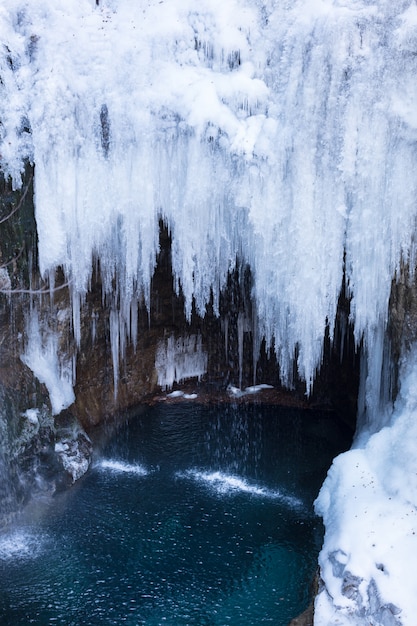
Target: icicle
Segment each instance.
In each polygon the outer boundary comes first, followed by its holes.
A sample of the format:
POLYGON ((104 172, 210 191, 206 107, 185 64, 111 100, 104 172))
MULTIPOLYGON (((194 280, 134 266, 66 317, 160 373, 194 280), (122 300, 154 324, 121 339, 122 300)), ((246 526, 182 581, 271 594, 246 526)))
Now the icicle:
POLYGON ((79 292, 71 291, 72 308, 73 328, 73 332, 75 341, 78 348, 80 347, 81 343, 81 298, 79 292))
POLYGON ((259 334, 258 321, 255 316, 253 316, 252 323, 252 356, 253 362, 252 360, 253 374, 253 386, 256 386, 257 380, 257 364, 259 359, 261 346, 261 338, 259 334))
POLYGON ((238 341, 238 350, 239 372, 239 389, 242 389, 242 379, 243 363, 244 341, 245 321, 245 317, 243 313, 239 312, 237 321, 238 341))
POLYGON ((391 413, 392 406, 390 402, 391 398, 390 392, 392 382, 391 378, 390 351, 389 339, 386 334, 386 325, 381 319, 379 325, 373 329, 372 334, 368 332, 361 357, 360 382, 358 400, 357 431, 357 440, 355 444, 359 445, 366 440, 372 433, 377 432, 388 423, 391 413))
POLYGON ((93 344, 95 343, 97 331, 97 314, 94 312, 93 311, 91 318, 91 339, 93 344))
POLYGON ((228 315, 225 315, 222 319, 222 327, 224 335, 225 347, 225 355, 226 363, 228 363, 228 351, 229 331, 229 319, 228 315))
POLYGON ((138 301, 134 298, 131 303, 130 318, 130 325, 131 339, 134 349, 136 350, 138 334, 138 301))
POLYGON ((207 354, 203 348, 201 335, 192 335, 176 339, 172 335, 158 345, 155 362, 155 366, 158 376, 158 384, 163 388, 168 389, 172 388, 174 382, 181 382, 190 378, 196 378, 200 379, 207 372, 207 354))
POLYGON ((112 357, 113 371, 114 398, 116 401, 118 393, 119 371, 119 360, 120 338, 120 325, 119 312, 112 308, 110 312, 110 340, 112 357))

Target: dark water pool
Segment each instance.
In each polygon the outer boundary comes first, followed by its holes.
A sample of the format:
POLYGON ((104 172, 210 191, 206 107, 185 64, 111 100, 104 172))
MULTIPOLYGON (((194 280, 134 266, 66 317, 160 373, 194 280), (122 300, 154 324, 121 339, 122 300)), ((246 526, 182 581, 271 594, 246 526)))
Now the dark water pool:
POLYGON ((309 589, 322 539, 322 526, 311 507, 333 457, 350 444, 349 435, 331 414, 259 406, 217 407, 183 404, 151 408, 122 426, 83 479, 70 491, 55 497, 51 503, 34 506, 10 532, 0 536, 0 625, 5 626, 41 625, 90 626, 103 625, 248 626, 266 623, 283 626, 309 604, 309 589))

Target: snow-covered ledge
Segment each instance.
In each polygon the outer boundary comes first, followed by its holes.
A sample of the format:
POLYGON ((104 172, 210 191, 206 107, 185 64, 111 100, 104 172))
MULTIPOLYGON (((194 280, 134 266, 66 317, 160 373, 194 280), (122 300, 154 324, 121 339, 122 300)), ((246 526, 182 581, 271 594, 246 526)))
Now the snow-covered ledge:
POLYGON ((319 561, 323 586, 316 599, 315 608, 315 626, 395 626, 414 626, 417 622, 417 355, 416 343, 402 363, 401 388, 389 425, 370 437, 362 447, 353 449, 336 458, 316 501, 316 510, 323 518, 326 529, 324 542, 319 561))

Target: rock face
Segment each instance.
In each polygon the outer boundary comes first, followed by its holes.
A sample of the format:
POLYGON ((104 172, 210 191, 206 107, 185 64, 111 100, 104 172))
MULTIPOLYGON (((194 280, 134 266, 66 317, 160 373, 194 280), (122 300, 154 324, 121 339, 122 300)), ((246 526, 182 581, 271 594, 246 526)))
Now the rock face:
POLYGON ((417 285, 415 273, 410 274, 410 269, 408 265, 403 264, 399 275, 392 282, 389 312, 388 334, 391 348, 392 388, 392 396, 396 397, 398 390, 398 369, 401 355, 404 354, 417 339, 417 285))
POLYGON ((310 605, 301 615, 295 618, 290 622, 289 626, 313 626, 314 620, 314 614, 313 605, 310 605))
MULTIPOLYGON (((90 462, 92 450, 91 442, 74 415, 70 413, 53 416, 48 387, 39 380, 25 363, 24 357, 28 342, 30 311, 38 310, 40 318, 47 317, 54 328, 58 331, 62 320, 64 298, 63 291, 58 302, 53 304, 36 273, 36 232, 33 212, 32 189, 33 171, 27 169, 26 184, 22 193, 15 193, 3 180, 0 186, 0 292, 0 358, 0 447, 1 505, 0 526, 8 520, 13 513, 25 503, 31 494, 53 492, 66 487, 84 473, 90 462)), ((49 356, 46 351, 42 356, 47 364, 49 356)), ((68 342, 68 337, 62 336, 62 341, 68 342)))

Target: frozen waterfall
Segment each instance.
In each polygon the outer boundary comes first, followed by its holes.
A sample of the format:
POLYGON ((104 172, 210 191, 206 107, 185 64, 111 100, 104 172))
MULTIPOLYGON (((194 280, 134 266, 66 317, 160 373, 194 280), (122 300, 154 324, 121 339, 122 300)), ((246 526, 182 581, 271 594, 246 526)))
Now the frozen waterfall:
MULTIPOLYGON (((202 1, 197 12, 190 0, 167 3, 102 1, 97 8, 93 2, 70 0, 58 8, 53 1, 29 2, 5 0, 1 13, 1 165, 19 187, 25 158, 36 164, 36 206, 41 272, 48 277, 61 265, 71 283, 74 310, 81 304, 89 287, 94 259, 99 258, 105 292, 119 314, 119 328, 114 340, 126 333, 131 301, 143 296, 147 302, 158 246, 158 225, 161 217, 172 233, 173 268, 177 289, 182 288, 189 316, 193 301, 202 315, 212 293, 215 303, 238 256, 252 267, 259 330, 276 349, 284 382, 289 382, 295 353, 299 372, 310 389, 322 355, 322 340, 327 323, 332 331, 344 264, 358 343, 363 337, 370 356, 368 393, 373 407, 379 392, 380 360, 376 357, 386 321, 390 282, 402 261, 412 259, 416 190, 414 138, 417 121, 413 111, 415 57, 413 53, 417 8, 409 2, 392 3, 299 1, 290 9, 285 2, 202 1)), ((75 335, 79 334, 75 310, 75 335)))
MULTIPOLYGON (((238 258, 250 266, 254 280, 253 295, 258 332, 277 353, 283 382, 290 385, 294 359, 309 392, 321 362, 326 326, 332 337, 339 294, 345 274, 357 344, 364 343, 362 431, 373 433, 390 423, 390 413, 381 403, 387 317, 391 283, 403 263, 415 266, 415 222, 417 210, 417 116, 415 105, 417 90, 417 6, 413 0, 200 0, 197 4, 191 0, 88 0, 3 0, 0 9, 0 166, 19 188, 25 161, 35 164, 35 197, 41 273, 53 283, 56 268, 62 267, 71 289, 75 338, 80 341, 79 312, 89 289, 95 262, 99 260, 105 298, 111 308, 112 349, 115 368, 126 341, 135 333, 130 326, 130 310, 142 297, 149 306, 150 287, 158 251, 160 220, 166 224, 172 237, 172 265, 176 289, 184 294, 186 313, 190 318, 193 304, 202 316, 211 297, 215 307, 238 258)), ((327 620, 319 603, 316 624, 336 624, 327 620)), ((403 603, 402 623, 410 625, 413 615, 403 603)), ((324 579, 329 591, 336 566, 324 579)), ((350 605, 340 610, 348 621, 350 605)))

